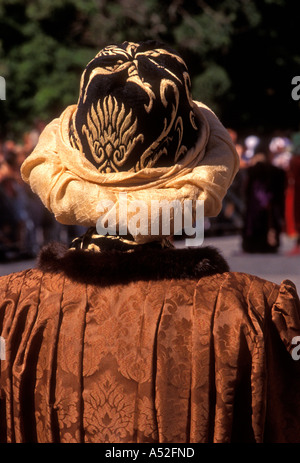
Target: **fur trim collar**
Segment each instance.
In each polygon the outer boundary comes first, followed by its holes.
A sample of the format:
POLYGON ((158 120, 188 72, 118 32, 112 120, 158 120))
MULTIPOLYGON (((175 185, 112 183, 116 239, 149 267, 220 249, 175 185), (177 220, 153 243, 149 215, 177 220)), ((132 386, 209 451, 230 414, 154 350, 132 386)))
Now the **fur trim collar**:
POLYGON ((58 273, 62 272, 72 280, 84 283, 106 285, 125 283, 140 280, 185 279, 198 279, 202 277, 229 271, 228 264, 216 249, 211 247, 178 249, 170 248, 154 250, 149 248, 141 249, 131 252, 123 252, 114 250, 102 252, 96 252, 80 250, 69 250, 65 245, 58 243, 51 243, 43 247, 38 257, 37 265, 39 269, 45 272, 58 273))

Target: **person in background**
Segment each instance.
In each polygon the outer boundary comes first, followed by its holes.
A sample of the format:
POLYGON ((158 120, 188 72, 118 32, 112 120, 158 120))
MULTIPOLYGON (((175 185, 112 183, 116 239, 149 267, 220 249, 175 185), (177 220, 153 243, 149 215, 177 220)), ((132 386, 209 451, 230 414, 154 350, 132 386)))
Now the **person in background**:
POLYGON ((249 135, 245 138, 243 143, 244 147, 241 158, 243 163, 243 166, 246 167, 250 164, 255 152, 257 152, 257 148, 261 143, 261 142, 260 138, 256 135, 251 134, 253 135, 249 135))
POLYGON ((288 182, 286 203, 287 211, 287 233, 295 239, 295 245, 288 254, 291 256, 300 254, 300 133, 295 133, 292 139, 292 155, 287 172, 287 176, 288 182))
POLYGON ((34 256, 33 251, 33 225, 28 208, 28 198, 26 193, 27 187, 22 180, 20 174, 20 159, 18 146, 11 143, 9 143, 4 147, 0 170, 0 232, 0 257, 1 261, 9 261, 19 259, 31 258, 34 256))
POLYGON ((282 169, 285 171, 289 168, 289 164, 292 156, 291 149, 291 141, 286 137, 273 137, 270 142, 269 147, 270 154, 271 158, 271 162, 273 165, 282 169))
POLYGON ((277 252, 280 246, 280 235, 284 228, 285 198, 285 184, 286 186, 285 172, 280 168, 271 164, 267 144, 262 141, 256 149, 251 161, 251 165, 247 168, 245 182, 245 210, 244 223, 242 235, 242 247, 244 252, 253 253, 273 253, 277 252))

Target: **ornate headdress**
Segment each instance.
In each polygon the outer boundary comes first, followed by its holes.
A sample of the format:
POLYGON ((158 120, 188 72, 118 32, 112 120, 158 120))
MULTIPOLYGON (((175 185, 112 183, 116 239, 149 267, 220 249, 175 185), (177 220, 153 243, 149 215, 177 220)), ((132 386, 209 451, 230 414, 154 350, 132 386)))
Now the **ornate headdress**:
POLYGON ((82 152, 90 162, 94 164, 99 172, 106 173, 124 171, 137 171, 147 167, 170 166, 180 161, 190 147, 196 143, 199 129, 194 113, 190 87, 190 79, 185 63, 177 53, 154 42, 139 44, 126 42, 121 45, 108 46, 98 53, 86 68, 82 76, 79 100, 70 124, 71 144, 82 152))
MULTIPOLYGON (((85 69, 81 78, 79 98, 77 104, 67 107, 60 117, 54 120, 45 128, 34 151, 24 162, 21 169, 22 177, 40 197, 47 208, 54 213, 57 220, 64 224, 80 224, 86 226, 95 226, 99 216, 98 205, 100 201, 109 201, 114 204, 114 213, 119 217, 119 192, 126 192, 128 204, 139 199, 150 205, 151 200, 203 200, 205 216, 218 215, 222 205, 222 200, 239 167, 239 159, 229 134, 211 110, 204 105, 191 100, 190 79, 186 65, 180 56, 167 46, 152 41, 142 43, 125 42, 120 45, 111 45, 101 50, 85 69)), ((145 240, 157 240, 158 236, 148 235, 145 240)), ((137 241, 141 241, 141 236, 134 236, 137 241)), ((125 225, 117 223, 117 229, 125 225)))

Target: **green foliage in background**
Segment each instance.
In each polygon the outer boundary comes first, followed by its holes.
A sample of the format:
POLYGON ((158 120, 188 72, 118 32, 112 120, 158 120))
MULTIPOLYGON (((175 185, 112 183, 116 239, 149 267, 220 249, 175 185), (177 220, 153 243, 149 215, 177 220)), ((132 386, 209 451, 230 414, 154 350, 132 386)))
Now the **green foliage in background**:
POLYGON ((218 1, 190 0, 172 0, 168 2, 156 0, 0 0, 0 75, 5 76, 7 100, 0 102, 1 135, 16 137, 29 129, 38 118, 47 121, 59 114, 69 104, 77 103, 80 75, 87 62, 105 45, 115 42, 155 39, 165 42, 177 49, 187 62, 193 82, 193 97, 209 105, 229 124, 251 127, 257 127, 261 124, 293 124, 294 118, 299 117, 299 107, 290 98, 290 79, 299 70, 300 54, 296 39, 298 27, 294 10, 296 3, 282 0, 222 0, 218 1), (275 105, 294 104, 291 112, 287 107, 288 119, 278 112, 278 120, 274 111, 275 105))

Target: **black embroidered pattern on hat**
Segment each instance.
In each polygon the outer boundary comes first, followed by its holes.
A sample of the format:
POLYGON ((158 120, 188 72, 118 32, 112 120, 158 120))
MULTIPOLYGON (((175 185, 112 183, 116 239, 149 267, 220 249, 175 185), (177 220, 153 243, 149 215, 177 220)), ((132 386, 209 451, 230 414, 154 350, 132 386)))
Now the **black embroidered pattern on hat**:
POLYGON ((111 45, 101 50, 87 66, 81 77, 80 94, 76 110, 70 124, 70 140, 73 147, 81 151, 90 162, 102 173, 125 171, 138 171, 147 167, 168 167, 180 161, 195 143, 199 134, 199 128, 195 119, 191 94, 189 73, 183 60, 175 51, 157 42, 150 41, 142 43, 125 42, 120 45, 111 45))

